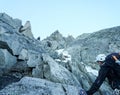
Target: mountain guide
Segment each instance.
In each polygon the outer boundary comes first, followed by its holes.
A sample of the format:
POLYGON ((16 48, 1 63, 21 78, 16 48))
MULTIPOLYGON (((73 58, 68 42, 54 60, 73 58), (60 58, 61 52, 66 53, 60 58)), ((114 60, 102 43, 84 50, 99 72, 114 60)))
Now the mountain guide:
POLYGON ((99 54, 96 58, 96 62, 100 65, 100 69, 98 75, 96 79, 88 91, 86 91, 87 95, 93 95, 99 88, 102 84, 106 77, 108 80, 109 84, 114 91, 113 90, 113 95, 120 95, 120 60, 119 62, 120 58, 120 53, 112 53, 106 56, 105 54, 99 54))

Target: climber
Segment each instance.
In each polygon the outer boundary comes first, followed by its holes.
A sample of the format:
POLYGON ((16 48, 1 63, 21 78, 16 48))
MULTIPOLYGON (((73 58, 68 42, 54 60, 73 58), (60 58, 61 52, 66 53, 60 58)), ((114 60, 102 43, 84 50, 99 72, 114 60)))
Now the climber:
POLYGON ((99 88, 105 79, 106 77, 108 80, 109 84, 114 91, 113 92, 114 94, 112 95, 120 95, 120 94, 116 94, 114 93, 118 93, 120 92, 119 88, 120 90, 120 60, 119 62, 120 57, 120 53, 112 53, 107 56, 104 54, 99 54, 96 58, 96 62, 100 65, 100 69, 97 77, 95 81, 92 85, 88 91, 86 91, 87 95, 93 95, 99 88))

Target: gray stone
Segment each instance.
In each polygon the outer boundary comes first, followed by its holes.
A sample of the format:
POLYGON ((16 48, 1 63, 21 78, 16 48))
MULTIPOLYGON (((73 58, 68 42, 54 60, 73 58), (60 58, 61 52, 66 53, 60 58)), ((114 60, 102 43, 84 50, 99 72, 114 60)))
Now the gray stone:
POLYGON ((30 21, 27 21, 24 26, 20 29, 20 32, 26 36, 32 39, 34 38, 32 33, 31 30, 31 26, 30 21))
POLYGON ((2 90, 0 92, 1 95, 34 95, 32 94, 39 95, 57 95, 55 94, 60 95, 78 95, 79 93, 79 89, 81 89, 70 85, 64 85, 56 83, 50 82, 49 81, 36 78, 26 77, 25 77, 23 78, 19 81, 20 82, 14 83, 8 86, 2 90))
POLYGON ((1 69, 5 69, 6 71, 11 69, 12 67, 17 61, 16 57, 12 56, 6 49, 0 49, 0 67, 1 69))
POLYGON ((28 51, 26 49, 22 49, 19 55, 18 59, 24 60, 28 60, 28 51))
POLYGON ((28 66, 33 68, 40 64, 42 60, 41 59, 41 55, 37 53, 36 53, 33 51, 32 51, 28 53, 28 61, 27 62, 28 66))
POLYGON ((44 76, 44 65, 42 64, 37 65, 34 69, 33 67, 32 73, 32 76, 38 78, 42 78, 43 80, 44 76))
POLYGON ((47 65, 45 67, 44 74, 45 78, 49 79, 50 80, 55 82, 67 84, 72 85, 80 86, 80 84, 74 75, 70 73, 67 69, 60 65, 52 59, 52 58, 45 54, 41 55, 43 56, 43 62, 47 65))
POLYGON ((10 31, 10 32, 14 31, 14 30, 18 32, 20 28, 22 25, 22 24, 21 20, 17 19, 14 19, 6 14, 7 13, 0 13, 0 26, 4 27, 5 29, 10 31))

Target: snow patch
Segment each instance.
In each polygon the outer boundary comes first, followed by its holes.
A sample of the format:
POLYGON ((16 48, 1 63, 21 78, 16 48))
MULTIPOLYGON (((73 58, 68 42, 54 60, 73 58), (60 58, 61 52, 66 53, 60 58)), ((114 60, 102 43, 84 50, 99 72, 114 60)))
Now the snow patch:
POLYGON ((64 49, 60 49, 55 51, 59 54, 57 55, 62 55, 60 59, 54 59, 57 61, 65 62, 65 63, 69 61, 71 61, 71 55, 67 52, 69 51, 65 51, 64 49))
POLYGON ((88 72, 89 72, 95 75, 96 76, 98 76, 98 71, 94 69, 93 69, 89 66, 85 66, 85 67, 87 71, 88 72))
POLYGON ((56 51, 58 54, 59 55, 65 50, 63 49, 58 49, 60 50, 56 50, 56 51))

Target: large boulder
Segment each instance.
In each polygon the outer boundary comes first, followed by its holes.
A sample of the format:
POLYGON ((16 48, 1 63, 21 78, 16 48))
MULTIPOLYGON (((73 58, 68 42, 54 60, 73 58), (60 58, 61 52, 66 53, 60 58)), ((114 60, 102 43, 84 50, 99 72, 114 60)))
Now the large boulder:
POLYGON ((42 55, 38 53, 33 51, 29 51, 28 54, 28 59, 27 63, 29 67, 34 68, 42 62, 41 56, 42 55))
POLYGON ((80 86, 80 84, 76 77, 70 72, 65 68, 64 67, 60 65, 49 56, 45 54, 41 55, 43 56, 43 61, 45 65, 44 66, 44 76, 45 78, 50 80, 54 82, 67 84, 72 85, 80 86))
POLYGON ((13 56, 5 49, 0 49, 0 69, 2 69, 6 71, 11 69, 14 64, 16 64, 17 60, 17 58, 13 56))
POLYGON ((79 95, 79 89, 81 89, 70 85, 69 85, 54 83, 46 80, 35 78, 27 77, 23 77, 25 78, 22 78, 19 82, 15 83, 12 84, 4 88, 4 89, 0 91, 0 95, 34 95, 32 94, 37 95, 57 95, 55 94, 60 95, 79 95))

